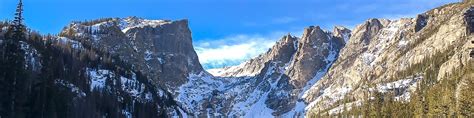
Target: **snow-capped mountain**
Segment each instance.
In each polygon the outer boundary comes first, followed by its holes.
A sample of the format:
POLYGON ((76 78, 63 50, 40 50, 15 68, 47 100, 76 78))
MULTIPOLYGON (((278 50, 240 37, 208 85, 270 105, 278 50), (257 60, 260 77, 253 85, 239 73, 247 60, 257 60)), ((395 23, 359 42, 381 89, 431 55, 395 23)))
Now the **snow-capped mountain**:
MULTIPOLYGON (((419 86, 443 86, 444 82, 456 79, 462 82, 456 81, 452 86, 458 87, 450 90, 451 93, 459 94, 459 90, 466 87, 462 81, 472 81, 472 62, 469 56, 468 42, 474 38, 468 29, 473 27, 472 17, 468 16, 473 13, 473 8, 471 3, 457 3, 443 6, 418 15, 416 18, 404 18, 396 20, 376 19, 371 19, 353 29, 352 35, 345 47, 341 52, 338 59, 325 76, 308 90, 303 97, 309 104, 307 112, 311 112, 315 114, 320 113, 338 114, 342 112, 341 108, 344 106, 363 107, 362 105, 374 100, 378 92, 385 93, 389 92, 395 101, 408 102, 413 102, 413 96, 417 87, 419 91, 423 91, 419 86)), ((457 97, 452 101, 457 101, 461 98, 457 97)), ((422 96, 418 94, 417 97, 422 96)))
MULTIPOLYGON (((17 105, 12 107, 13 114, 5 114, 8 109, 1 108, 2 116, 11 117, 48 117, 118 117, 122 118, 139 117, 173 117, 186 116, 187 113, 180 107, 173 98, 172 94, 160 86, 155 85, 145 76, 140 72, 135 70, 116 56, 104 53, 96 48, 91 48, 89 44, 77 40, 73 40, 65 37, 47 36, 42 36, 35 32, 25 33, 28 38, 23 40, 14 41, 9 36, 13 32, 4 32, 3 29, 0 33, 0 49, 10 48, 14 45, 18 45, 19 51, 13 54, 20 55, 23 61, 21 65, 13 65, 22 67, 21 71, 23 76, 15 81, 10 78, 4 78, 3 72, 6 71, 4 58, 1 58, 2 65, 0 69, 2 73, 0 80, 2 83, 2 90, 0 93, 3 96, 10 96, 15 95, 15 99, 11 100, 7 97, 0 99, 4 103, 12 103, 17 105)), ((0 54, 5 55, 10 52, 0 50, 0 54)), ((0 24, 0 28, 6 27, 10 24, 0 24)))
POLYGON ((188 20, 171 21, 167 20, 150 20, 134 17, 126 18, 114 18, 102 19, 89 22, 75 22, 71 24, 61 32, 61 35, 70 39, 81 42, 91 44, 92 47, 117 56, 127 63, 132 64, 133 68, 140 71, 153 81, 152 82, 158 85, 163 86, 172 91, 187 81, 188 74, 193 73, 200 73, 203 69, 198 60, 197 55, 192 45, 191 32, 188 27, 188 20))
MULTIPOLYGON (((193 104, 188 105, 188 109, 202 116, 233 116, 256 117, 269 117, 276 116, 283 117, 308 116, 313 117, 317 114, 336 115, 350 112, 351 108, 364 109, 366 105, 380 97, 375 95, 393 96, 388 98, 403 103, 414 101, 413 94, 417 93, 417 97, 428 97, 428 95, 420 95, 419 91, 429 91, 427 88, 441 86, 448 86, 440 82, 451 81, 453 77, 461 81, 453 85, 458 87, 452 90, 459 94, 461 90, 469 89, 466 83, 472 82, 472 69, 467 42, 471 39, 472 17, 471 3, 459 3, 443 6, 419 15, 415 18, 404 18, 396 20, 380 19, 370 19, 356 27, 352 32, 342 27, 336 27, 333 32, 324 31, 317 27, 308 27, 301 38, 294 37, 290 35, 284 37, 269 51, 255 58, 236 66, 212 70, 216 80, 207 74, 202 74, 210 80, 200 81, 198 76, 193 77, 197 84, 190 83, 180 91, 186 95, 178 97, 178 101, 193 104), (199 99, 187 100, 199 95, 199 99)), ((455 98, 454 101, 458 101, 462 98, 455 98)))
MULTIPOLYGON (((220 69, 204 70, 193 47, 191 33, 187 20, 150 20, 136 17, 120 18, 108 18, 82 22, 73 22, 62 30, 59 36, 42 36, 34 32, 28 33, 26 40, 13 41, 8 39, 9 33, 8 25, 0 23, 0 47, 4 49, 5 44, 18 44, 20 54, 25 63, 16 66, 24 67, 25 79, 21 79, 20 85, 8 78, 0 78, 3 85, 0 94, 14 96, 0 100, 4 104, 14 101, 12 106, 31 105, 31 109, 19 108, 12 110, 21 113, 39 115, 46 117, 230 117, 260 118, 265 117, 315 117, 330 116, 398 117, 410 116, 417 117, 443 115, 457 115, 472 116, 472 93, 474 82, 474 59, 468 55, 474 49, 469 42, 474 40, 474 3, 469 1, 442 6, 418 15, 416 18, 404 18, 396 20, 380 19, 370 19, 350 30, 342 26, 336 26, 332 31, 324 30, 317 26, 308 26, 301 36, 285 35, 268 51, 239 65, 220 69), (17 87, 20 92, 10 95, 17 87), (38 110, 47 108, 51 111, 38 110)), ((8 54, 8 51, 1 50, 0 54, 8 54)), ((9 110, 0 109, 0 114, 9 110)))
POLYGON ((344 46, 345 42, 350 34, 348 29, 341 27, 334 28, 335 35, 331 32, 322 30, 319 26, 312 26, 305 29, 302 39, 295 37, 288 34, 280 39, 270 50, 263 54, 240 65, 219 70, 214 77, 204 73, 193 78, 188 85, 183 86, 177 99, 178 102, 189 103, 188 110, 192 111, 199 116, 241 116, 250 117, 295 116, 304 116, 304 103, 301 103, 303 92, 307 89, 315 82, 320 79, 336 59, 340 49, 344 46), (207 80, 203 80, 195 79, 204 75, 207 80), (199 95, 198 99, 192 99, 199 95))

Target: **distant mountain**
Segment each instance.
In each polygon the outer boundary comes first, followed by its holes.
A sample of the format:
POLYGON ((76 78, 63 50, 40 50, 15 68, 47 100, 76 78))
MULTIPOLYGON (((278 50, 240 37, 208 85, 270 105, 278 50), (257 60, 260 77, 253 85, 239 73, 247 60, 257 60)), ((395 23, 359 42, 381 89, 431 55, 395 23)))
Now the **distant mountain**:
POLYGON ((445 5, 421 14, 414 18, 404 18, 397 20, 371 19, 355 28, 349 41, 341 52, 338 59, 323 78, 305 92, 304 100, 309 104, 307 114, 311 116, 325 114, 337 115, 346 114, 352 115, 361 114, 365 115, 418 116, 455 115, 472 116, 472 108, 463 108, 467 101, 473 101, 472 96, 468 91, 473 90, 474 74, 474 68, 473 59, 469 55, 470 40, 474 40, 471 29, 474 25, 474 5, 466 2, 445 5))
POLYGON ((469 55, 472 49, 469 50, 470 40, 474 40, 472 33, 474 25, 473 6, 472 2, 466 2, 446 5, 419 15, 415 18, 403 18, 398 20, 378 19, 370 19, 359 25, 352 31, 338 26, 331 32, 322 30, 318 27, 307 27, 302 37, 285 36, 269 51, 240 65, 221 69, 214 69, 212 72, 220 82, 211 82, 216 86, 207 88, 217 88, 208 93, 198 89, 207 84, 200 84, 194 87, 190 86, 186 88, 192 96, 206 96, 196 105, 189 105, 209 115, 214 115, 256 117, 268 117, 272 116, 287 117, 318 117, 330 115, 342 116, 347 115, 359 115, 379 117, 384 116, 392 116, 455 115, 472 116, 472 108, 464 106, 472 105, 473 98, 468 92, 473 89, 474 82, 473 59, 469 55))
POLYGON ((2 68, 0 97, 0 116, 11 117, 81 117, 233 117, 328 117, 332 116, 395 117, 455 116, 466 117, 473 116, 474 97, 471 93, 474 89, 474 59, 470 54, 474 47, 471 43, 474 39, 474 3, 469 1, 442 6, 418 15, 414 18, 404 18, 396 20, 380 19, 369 19, 351 30, 337 25, 331 32, 316 26, 310 26, 304 29, 302 36, 285 35, 268 51, 237 66, 213 70, 211 74, 202 68, 192 44, 191 32, 187 20, 149 20, 136 17, 120 18, 107 18, 82 22, 73 22, 64 28, 58 36, 42 36, 37 33, 23 31, 26 37, 19 40, 12 40, 12 23, 0 23, 0 53, 23 57, 20 61, 2 57, 2 68), (7 78, 11 75, 26 78, 21 80, 7 78), (18 50, 6 50, 11 48, 11 44, 18 44, 18 50), (5 72, 23 72, 22 76, 5 72), (6 62, 23 62, 20 64, 6 64, 6 62), (10 70, 14 67, 21 67, 20 71, 10 70))
MULTIPOLYGON (((135 49, 126 44, 128 39, 121 38, 109 39, 115 35, 109 31, 114 28, 107 28, 103 26, 85 26, 90 22, 76 23, 71 24, 75 29, 68 28, 59 36, 42 36, 35 32, 24 32, 25 38, 19 40, 11 37, 13 24, 4 23, 0 24, 0 49, 6 49, 13 44, 18 44, 18 51, 6 50, 1 50, 0 54, 4 55, 10 53, 24 57, 23 63, 15 66, 24 68, 16 71, 12 71, 10 66, 6 66, 4 62, 9 62, 10 58, 2 57, 0 61, 2 64, 0 82, 2 83, 0 93, 1 97, 0 117, 86 117, 90 118, 109 117, 119 118, 142 117, 162 117, 183 116, 187 114, 176 102, 170 92, 145 74, 135 65, 129 61, 138 55, 150 61, 158 61, 157 55, 152 54, 147 51, 140 50, 141 54, 137 51, 128 50, 128 57, 113 52, 127 53, 125 49, 135 49), (10 78, 3 72, 19 72, 16 79, 10 78), (78 32, 81 28, 88 28, 86 32, 78 32), (74 35, 68 35, 69 31, 75 31, 74 35), (149 54, 144 56, 143 52, 149 54), (22 75, 18 75, 21 71, 22 75)), ((128 32, 139 32, 139 30, 146 30, 148 26, 130 27, 128 32)), ((170 27, 179 26, 179 22, 169 22, 170 27)), ((164 56, 162 61, 169 61, 173 56, 164 56)), ((179 66, 177 60, 184 58, 180 56, 171 67, 179 66)), ((169 69, 171 66, 164 65, 160 67, 169 69)), ((185 54, 176 52, 177 57, 185 54)), ((179 30, 187 27, 174 27, 179 30)), ((190 52, 196 58, 195 52, 190 52)), ((135 37, 133 40, 142 40, 135 37)), ((198 66, 194 69, 202 69, 198 66)), ((123 33, 118 36, 125 36, 123 33)), ((164 50, 169 52, 174 50, 164 50)))
POLYGON ((187 81, 186 76, 191 73, 199 73, 204 71, 198 60, 197 54, 194 50, 192 43, 191 32, 188 27, 188 20, 173 21, 163 20, 150 20, 134 17, 127 18, 109 18, 86 22, 76 22, 72 23, 61 32, 60 36, 73 40, 89 44, 94 48, 110 54, 118 56, 123 61, 132 65, 135 70, 138 70, 152 80, 153 84, 164 86, 172 90, 187 81))

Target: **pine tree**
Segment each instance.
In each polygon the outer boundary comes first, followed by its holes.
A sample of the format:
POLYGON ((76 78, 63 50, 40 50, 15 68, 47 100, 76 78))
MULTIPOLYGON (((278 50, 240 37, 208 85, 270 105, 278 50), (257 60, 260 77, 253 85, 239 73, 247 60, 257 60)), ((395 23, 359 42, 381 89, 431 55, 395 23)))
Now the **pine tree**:
POLYGON ((1 61, 2 65, 0 79, 1 83, 2 97, 2 107, 6 107, 0 109, 0 114, 4 114, 1 116, 14 117, 22 117, 20 116, 14 116, 18 113, 16 112, 26 110, 16 106, 22 106, 26 100, 24 98, 20 100, 22 94, 24 94, 24 92, 20 90, 24 89, 23 85, 25 85, 26 78, 25 74, 24 57, 24 53, 21 47, 20 41, 25 41, 26 36, 25 33, 25 27, 23 24, 23 19, 22 15, 23 11, 23 5, 21 0, 20 0, 16 9, 15 18, 5 36, 5 41, 3 44, 3 52, 4 52, 1 56, 2 60, 1 61))
POLYGON ((459 95, 459 99, 458 103, 457 110, 460 116, 466 117, 470 117, 474 115, 474 106, 473 108, 474 102, 474 96, 472 93, 473 90, 474 92, 474 80, 471 76, 471 78, 465 78, 462 82, 461 80, 461 85, 465 85, 461 88, 459 95))
POLYGON ((394 94, 392 92, 388 92, 383 94, 382 95, 382 108, 381 106, 382 112, 382 116, 385 117, 393 117, 391 116, 393 112, 393 110, 392 112, 394 105, 394 94))
POLYGON ((13 22, 13 33, 14 31, 13 37, 18 40, 26 38, 25 37, 25 32, 24 34, 25 28, 25 27, 23 23, 24 18, 23 18, 22 14, 23 16, 23 5, 22 0, 20 0, 17 6, 16 12, 15 15, 15 20, 13 22))

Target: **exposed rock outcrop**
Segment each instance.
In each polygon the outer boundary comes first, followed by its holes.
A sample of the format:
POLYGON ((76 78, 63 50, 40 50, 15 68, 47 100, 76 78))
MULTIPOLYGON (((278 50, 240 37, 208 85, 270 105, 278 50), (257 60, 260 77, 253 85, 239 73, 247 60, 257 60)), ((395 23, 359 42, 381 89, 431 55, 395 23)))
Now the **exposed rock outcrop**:
MULTIPOLYGON (((399 82, 406 81, 412 81, 416 82, 425 79, 432 79, 440 81, 444 79, 453 77, 457 72, 452 70, 462 70, 463 66, 469 63, 467 57, 466 42, 473 37, 467 31, 469 27, 468 23, 464 22, 465 17, 464 13, 469 12, 469 4, 450 4, 427 12, 418 16, 414 19, 408 18, 404 18, 394 21, 379 19, 371 19, 354 29, 348 44, 342 50, 338 59, 325 76, 306 92, 304 97, 306 101, 310 103, 308 112, 316 113, 322 110, 329 110, 331 114, 336 114, 341 112, 336 108, 342 108, 337 102, 349 97, 352 103, 360 103, 367 100, 368 93, 374 91, 373 85, 384 86, 383 83, 396 83, 400 85, 399 82), (434 74, 427 74, 429 70, 433 68, 434 74), (421 66, 428 69, 419 69, 421 66), (427 63, 432 63, 429 68, 427 63)), ((415 84, 409 86, 395 86, 391 90, 399 90, 395 96, 399 100, 407 100, 415 84)), ((381 90, 374 89, 377 91, 385 91, 381 90)))
POLYGON ((244 115, 248 117, 281 116, 303 116, 305 103, 297 100, 302 97, 302 92, 306 90, 320 78, 326 72, 337 57, 340 49, 344 46, 345 42, 350 36, 350 30, 343 27, 334 27, 334 33, 322 30, 319 26, 312 26, 305 29, 304 33, 301 39, 289 35, 285 36, 279 41, 267 52, 240 65, 223 69, 218 76, 223 79, 237 79, 241 81, 230 82, 229 86, 225 85, 229 90, 218 90, 222 93, 217 95, 219 99, 230 98, 232 99, 218 100, 225 102, 218 106, 237 104, 228 108, 222 107, 229 110, 216 110, 219 111, 227 111, 222 113, 233 116, 237 116, 244 115), (244 88, 242 91, 236 88, 244 88))
POLYGON ((204 70, 200 64, 192 44, 191 32, 188 26, 188 20, 169 21, 165 20, 148 20, 135 17, 103 19, 90 22, 77 22, 73 23, 63 30, 62 35, 74 40, 80 41, 90 45, 94 48, 109 52, 114 55, 118 55, 124 61, 133 65, 133 67, 139 70, 153 80, 155 84, 166 87, 167 89, 174 90, 181 85, 187 82, 188 73, 199 73, 204 70))
MULTIPOLYGON (((192 45, 191 33, 189 29, 187 20, 174 21, 158 20, 148 20, 134 17, 124 18, 103 19, 90 22, 76 22, 64 29, 61 35, 70 39, 72 44, 81 43, 80 47, 94 49, 116 55, 126 63, 131 64, 132 68, 145 74, 155 87, 163 87, 173 93, 173 97, 186 112, 196 117, 221 116, 267 117, 271 116, 286 117, 304 116, 308 113, 319 113, 326 110, 329 114, 337 114, 343 112, 346 104, 358 106, 372 99, 371 93, 395 91, 394 99, 398 101, 408 101, 419 82, 429 79, 433 81, 441 81, 454 77, 467 78, 471 77, 469 69, 473 59, 469 58, 469 41, 473 39, 473 30, 472 3, 466 2, 442 6, 419 15, 415 18, 403 18, 398 20, 376 19, 370 19, 350 30, 340 26, 335 27, 332 32, 324 30, 317 26, 306 27, 301 38, 290 35, 283 36, 270 50, 240 65, 221 69, 218 75, 212 75, 204 71, 200 64, 192 45)), ((459 90, 464 90, 469 79, 460 79, 459 90)))
POLYGON ((318 71, 331 63, 331 59, 337 58, 339 50, 343 47, 344 43, 344 39, 333 37, 331 32, 324 31, 318 26, 314 27, 306 28, 303 34, 302 38, 298 44, 298 51, 295 56, 293 61, 288 69, 287 73, 290 78, 290 83, 294 86, 298 88, 304 87, 307 82, 315 76, 318 71))

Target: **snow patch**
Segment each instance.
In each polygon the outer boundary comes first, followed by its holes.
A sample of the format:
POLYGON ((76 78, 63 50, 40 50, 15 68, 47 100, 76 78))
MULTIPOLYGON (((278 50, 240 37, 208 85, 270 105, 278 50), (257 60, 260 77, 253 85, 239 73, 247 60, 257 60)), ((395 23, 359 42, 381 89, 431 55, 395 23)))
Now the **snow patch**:
POLYGON ((2 31, 7 31, 8 29, 8 27, 2 27, 2 29, 1 27, 2 31))
POLYGON ((340 87, 332 86, 331 86, 319 92, 323 93, 315 100, 309 103, 307 107, 305 109, 306 111, 316 107, 317 103, 318 103, 324 99, 325 99, 325 103, 320 104, 326 108, 340 100, 344 98, 346 94, 350 92, 352 89, 352 87, 348 85, 340 87))
POLYGON ((40 59, 40 55, 41 56, 36 49, 27 43, 22 41, 20 41, 21 48, 24 52, 24 59, 26 63, 24 63, 24 67, 33 71, 37 71, 38 73, 42 67, 40 59))
POLYGON ((372 65, 372 63, 375 59, 377 57, 373 54, 371 53, 367 53, 367 52, 363 54, 362 57, 363 62, 367 65, 372 65))
POLYGON ((213 91, 219 91, 223 90, 223 83, 219 81, 214 79, 212 75, 210 75, 206 72, 201 72, 197 74, 189 74, 188 77, 188 82, 179 87, 178 91, 175 91, 176 94, 178 94, 175 100, 184 105, 182 105, 186 111, 193 112, 198 112, 199 109, 202 102, 211 96, 213 91))
POLYGON ((230 76, 235 77, 251 77, 256 75, 259 74, 260 71, 256 71, 244 69, 244 67, 248 64, 250 64, 250 61, 246 61, 246 62, 240 64, 236 66, 226 67, 221 69, 217 69, 211 70, 213 75, 217 77, 226 77, 230 76), (229 74, 231 75, 228 75, 229 74))
POLYGON ((409 42, 409 41, 403 39, 401 40, 400 40, 398 44, 398 48, 403 48, 407 46, 409 42))
POLYGON ((57 79, 56 81, 55 79, 55 84, 61 85, 65 87, 70 89, 71 91, 72 92, 76 94, 76 96, 80 98, 81 97, 85 97, 86 95, 86 93, 84 92, 78 87, 71 83, 64 80, 57 79))
POLYGON ((182 116, 178 116, 177 114, 172 117, 174 118, 188 118, 188 116, 186 112, 185 113, 183 109, 182 111, 182 109, 178 107, 177 110, 178 108, 178 110, 181 115, 182 116))
MULTIPOLYGON (((261 99, 257 99, 259 100, 254 104, 250 106, 239 106, 240 108, 247 109, 243 111, 248 111, 245 114, 244 118, 260 118, 273 117, 272 113, 273 111, 273 110, 267 107, 265 103, 266 99, 267 101, 268 92, 267 92, 262 95, 261 94, 261 99)), ((256 94, 258 94, 257 92, 256 94)), ((253 96, 255 96, 254 94, 253 96)))
POLYGON ((298 49, 298 44, 299 40, 298 42, 299 38, 296 40, 293 41, 293 46, 295 50, 298 49))
POLYGON ((172 22, 165 20, 150 20, 139 18, 134 17, 130 17, 128 18, 120 19, 119 23, 119 27, 120 27, 122 32, 125 33, 127 33, 130 29, 139 28, 137 27, 142 28, 148 26, 155 28, 165 24, 169 24, 172 22))
POLYGON ((134 74, 133 72, 131 78, 124 77, 122 76, 120 77, 121 81, 122 90, 130 94, 130 96, 135 97, 133 98, 138 98, 145 90, 145 85, 137 80, 135 72, 134 74))
POLYGON ((145 51, 145 55, 144 59, 147 61, 154 59, 153 58, 152 56, 153 54, 154 53, 148 50, 145 51))
POLYGON ((128 110, 126 110, 122 109, 122 114, 125 115, 125 118, 132 118, 132 113, 128 110))
POLYGON ((163 59, 161 58, 157 58, 160 64, 164 64, 165 63, 163 59))
POLYGON ((83 47, 81 43, 77 41, 69 39, 70 38, 64 37, 58 37, 56 40, 63 45, 69 45, 74 49, 83 49, 83 47))
POLYGON ((217 68, 215 69, 210 69, 206 70, 206 71, 215 76, 218 76, 224 74, 225 71, 224 68, 217 68))
MULTIPOLYGON (((232 115, 236 115, 238 116, 242 114, 245 114, 244 118, 256 118, 269 117, 273 117, 272 113, 275 112, 271 109, 266 106, 265 102, 267 101, 269 93, 270 93, 272 89, 274 89, 278 88, 277 85, 278 81, 281 79, 281 75, 274 81, 268 77, 274 73, 278 71, 275 63, 270 65, 270 66, 265 73, 264 78, 268 78, 264 81, 259 83, 259 85, 246 97, 239 96, 239 97, 242 101, 234 105, 233 109, 231 113, 232 115), (266 91, 264 91, 263 86, 264 88, 266 83, 270 83, 270 89, 266 91)), ((288 66, 290 64, 285 64, 285 66, 288 66)), ((249 87, 241 86, 247 88, 249 87)))
POLYGON ((417 82, 423 78, 422 74, 416 74, 416 75, 409 77, 406 79, 404 79, 392 82, 380 84, 378 84, 376 88, 371 88, 368 90, 375 91, 376 91, 384 93, 391 91, 396 91, 395 98, 396 101, 409 101, 410 97, 410 93, 415 91, 417 82))
POLYGON ((99 69, 95 69, 87 68, 86 70, 88 75, 90 79, 90 90, 93 91, 95 89, 101 90, 102 89, 105 87, 106 81, 108 78, 112 78, 116 75, 109 70, 99 69))
POLYGON ((344 40, 346 44, 349 42, 350 36, 352 34, 348 33, 343 33, 342 35, 344 40))

